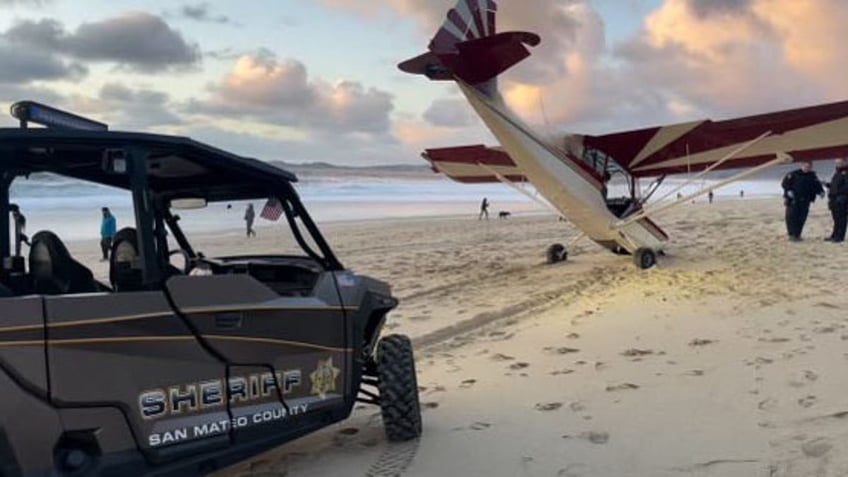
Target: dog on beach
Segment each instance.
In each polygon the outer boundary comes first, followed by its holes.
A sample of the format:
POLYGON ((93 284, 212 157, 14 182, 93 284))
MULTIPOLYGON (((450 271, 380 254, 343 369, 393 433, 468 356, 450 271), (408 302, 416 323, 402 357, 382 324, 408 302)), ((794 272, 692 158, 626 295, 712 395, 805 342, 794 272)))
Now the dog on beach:
POLYGON ((511 216, 511 213, 508 211, 500 211, 498 215, 499 218, 501 219, 505 219, 511 216))

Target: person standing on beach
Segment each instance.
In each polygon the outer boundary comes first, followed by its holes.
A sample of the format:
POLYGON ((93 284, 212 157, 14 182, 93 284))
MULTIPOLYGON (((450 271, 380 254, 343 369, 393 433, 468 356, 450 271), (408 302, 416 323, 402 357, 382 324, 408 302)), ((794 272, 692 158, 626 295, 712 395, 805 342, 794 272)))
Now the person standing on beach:
POLYGON ((117 231, 116 220, 107 207, 102 207, 101 236, 101 242, 100 242, 102 254, 102 261, 107 261, 109 258, 109 252, 111 248, 112 241, 117 231))
POLYGON ((800 168, 787 174, 784 178, 781 185, 784 190, 784 203, 786 207, 785 219, 789 240, 795 242, 802 241, 801 236, 809 211, 810 204, 814 202, 817 196, 824 196, 823 186, 813 170, 811 162, 802 162, 800 168))
POLYGON ((246 235, 248 238, 252 236, 256 236, 256 232, 253 229, 253 225, 255 218, 255 213, 254 208, 252 203, 248 205, 245 214, 244 219, 246 223, 246 235))
POLYGON ((835 171, 833 176, 829 185, 828 198, 828 206, 831 212, 833 223, 833 231, 830 237, 824 239, 836 243, 844 242, 846 232, 846 226, 848 226, 848 162, 841 158, 836 160, 835 171))
POLYGON ((710 204, 712 204, 714 199, 714 193, 711 189, 708 194, 708 199, 710 204))
POLYGON ((489 215, 488 210, 490 204, 485 196, 482 202, 480 209, 480 213, 478 217, 478 220, 482 220, 484 214, 487 220, 489 219, 489 215))

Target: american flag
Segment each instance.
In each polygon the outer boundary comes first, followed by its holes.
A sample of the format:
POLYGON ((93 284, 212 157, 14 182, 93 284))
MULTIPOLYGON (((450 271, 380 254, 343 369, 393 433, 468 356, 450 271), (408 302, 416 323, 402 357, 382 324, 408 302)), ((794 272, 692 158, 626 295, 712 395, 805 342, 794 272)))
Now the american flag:
POLYGON ((260 217, 272 221, 277 221, 281 216, 283 212, 283 207, 281 202, 277 199, 272 197, 268 199, 267 203, 264 206, 260 214, 260 217))

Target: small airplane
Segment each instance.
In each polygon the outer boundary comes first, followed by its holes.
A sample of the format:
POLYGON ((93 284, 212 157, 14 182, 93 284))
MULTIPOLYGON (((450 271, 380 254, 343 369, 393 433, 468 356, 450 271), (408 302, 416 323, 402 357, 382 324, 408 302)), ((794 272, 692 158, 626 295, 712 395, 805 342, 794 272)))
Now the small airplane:
MULTIPOLYGON (((429 51, 397 65, 404 72, 423 75, 434 81, 455 81, 468 101, 499 142, 501 147, 478 145, 428 149, 422 155, 434 169, 461 183, 502 182, 551 207, 582 231, 569 245, 585 237, 618 254, 633 255, 635 264, 642 269, 653 268, 669 237, 651 218, 657 215, 735 181, 744 179, 772 167, 793 162, 828 159, 848 154, 848 101, 720 121, 702 120, 603 135, 566 134, 552 139, 536 133, 508 108, 498 90, 497 76, 531 55, 529 49, 541 43, 540 35, 527 32, 495 32, 497 4, 494 0, 459 0, 429 45, 429 51), (744 169, 733 176, 686 196, 678 192, 716 169, 744 169), (698 173, 651 204, 646 204, 668 175, 698 173), (629 197, 607 199, 607 183, 614 174, 621 174, 628 185, 629 197), (530 182, 547 203, 518 185, 530 182), (643 192, 638 181, 644 178, 655 178, 643 192), (661 202, 677 193, 677 200, 661 202)), ((547 250, 547 259, 552 264, 567 259, 567 247, 556 243, 547 250)))

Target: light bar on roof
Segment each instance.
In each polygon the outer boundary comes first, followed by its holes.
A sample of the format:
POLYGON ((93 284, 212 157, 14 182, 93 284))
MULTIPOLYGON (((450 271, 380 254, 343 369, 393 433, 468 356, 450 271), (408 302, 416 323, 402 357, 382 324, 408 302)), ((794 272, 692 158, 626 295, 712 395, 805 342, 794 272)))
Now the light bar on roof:
POLYGON ((31 101, 21 101, 13 104, 10 112, 12 116, 21 121, 22 127, 26 127, 27 123, 31 122, 55 129, 99 131, 107 131, 109 125, 95 121, 64 111, 31 101))

